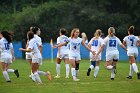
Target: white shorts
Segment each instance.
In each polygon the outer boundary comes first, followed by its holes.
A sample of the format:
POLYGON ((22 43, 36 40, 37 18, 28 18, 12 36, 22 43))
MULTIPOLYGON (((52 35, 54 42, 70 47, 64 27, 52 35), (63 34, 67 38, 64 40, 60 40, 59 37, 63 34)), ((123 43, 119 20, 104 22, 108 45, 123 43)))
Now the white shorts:
POLYGON ((37 64, 42 65, 42 58, 32 58, 32 63, 39 63, 37 64))
POLYGON ((99 54, 97 58, 95 58, 95 54, 94 56, 90 51, 90 61, 100 61, 101 59, 101 54, 99 54))
POLYGON ((1 58, 0 61, 8 64, 12 64, 12 58, 1 58))
POLYGON ((69 55, 67 54, 61 54, 61 56, 60 58, 57 52, 57 58, 64 59, 65 58, 69 58, 69 55))
POLYGON ((116 53, 112 51, 112 52, 106 54, 106 61, 109 61, 115 59, 115 60, 119 60, 119 52, 116 52, 116 53))
POLYGON ((26 58, 27 60, 31 60, 32 58, 32 54, 30 53, 26 53, 26 58))
POLYGON ((69 59, 73 59, 73 60, 77 61, 81 60, 81 58, 80 54, 77 53, 73 54, 75 53, 71 54, 70 52, 69 57, 69 59))
POLYGON ((132 56, 137 57, 138 55, 138 50, 137 49, 133 49, 133 52, 132 50, 128 50, 127 53, 128 56, 132 56))

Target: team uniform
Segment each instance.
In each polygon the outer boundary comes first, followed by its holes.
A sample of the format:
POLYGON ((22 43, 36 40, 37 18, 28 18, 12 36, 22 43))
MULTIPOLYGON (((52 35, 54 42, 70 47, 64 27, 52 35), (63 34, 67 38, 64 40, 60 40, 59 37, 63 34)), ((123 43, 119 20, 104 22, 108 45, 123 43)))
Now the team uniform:
POLYGON ((12 58, 11 49, 13 49, 13 47, 12 43, 9 43, 8 45, 8 41, 4 38, 3 37, 0 41, 1 57, 1 62, 7 63, 10 64, 12 63, 12 58))
MULTIPOLYGON (((90 60, 91 64, 87 72, 87 76, 91 75, 90 74, 90 71, 94 68, 95 68, 94 73, 94 74, 95 79, 97 75, 99 70, 99 66, 95 64, 97 63, 95 62, 97 62, 101 60, 101 53, 97 56, 99 57, 97 57, 90 52, 90 60)), ((93 37, 95 38, 92 38, 88 44, 90 47, 91 45, 91 49, 93 52, 94 50, 96 54, 99 50, 103 42, 103 39, 101 37, 97 38, 93 37)))
MULTIPOLYGON (((62 59, 66 59, 67 58, 68 60, 69 56, 69 49, 68 44, 64 46, 62 46, 60 47, 60 51, 57 52, 57 58, 62 59)), ((62 35, 57 38, 57 43, 58 45, 63 43, 67 41, 68 39, 68 37, 64 35, 62 35)), ((56 78, 60 78, 60 64, 56 63, 56 68, 57 76, 54 77, 56 78)), ((69 68, 69 64, 66 63, 65 65, 66 69, 66 78, 69 78, 69 71, 70 73, 69 68)))
POLYGON ((70 51, 69 49, 69 59, 75 59, 73 60, 77 61, 81 60, 80 51, 80 46, 82 42, 82 38, 77 37, 79 38, 75 39, 76 38, 70 38, 68 39, 70 51))
MULTIPOLYGON (((4 62, 4 63, 9 65, 12 64, 12 56, 11 49, 13 49, 13 47, 12 43, 8 43, 8 42, 5 38, 1 38, 0 41, 0 47, 1 53, 0 57, 1 55, 0 62, 4 62)), ((9 69, 9 67, 7 70, 3 71, 3 74, 7 82, 11 82, 8 74, 9 72, 14 73, 15 73, 15 74, 17 77, 18 79, 19 75, 18 70, 9 69)))
POLYGON ((120 39, 115 36, 111 37, 107 36, 104 40, 104 43, 102 44, 106 45, 106 61, 114 60, 118 60, 119 58, 119 52, 117 47, 119 46, 117 45, 122 45, 121 41, 120 40, 120 39))
MULTIPOLYGON (((127 46, 127 54, 129 57, 132 56, 136 58, 138 56, 138 52, 137 43, 139 40, 140 39, 136 36, 132 35, 129 35, 127 36, 123 39, 127 46)), ((130 63, 130 67, 129 76, 126 78, 132 79, 133 70, 134 71, 137 73, 138 79, 140 79, 140 74, 138 70, 138 68, 136 64, 137 63, 132 63, 131 65, 130 63)))
MULTIPOLYGON (((94 50, 96 54, 99 50, 103 42, 103 40, 100 36, 97 40, 94 36, 94 38, 92 38, 88 44, 89 45, 91 45, 91 49, 93 52, 94 50)), ((97 61, 101 60, 101 53, 99 54, 97 58, 95 58, 95 57, 90 51, 90 61, 97 61)))
MULTIPOLYGON (((57 58, 58 58, 62 59, 65 58, 69 58, 68 53, 69 55, 69 49, 68 45, 64 45, 66 46, 61 46, 60 48, 60 52, 61 58, 60 58, 58 52, 57 54, 57 58)), ((66 42, 67 39, 68 41, 68 37, 64 35, 63 35, 57 38, 57 44, 60 44, 66 42)))
POLYGON ((133 56, 137 57, 138 55, 138 50, 137 45, 136 45, 139 39, 139 38, 133 35, 128 35, 130 36, 126 36, 123 40, 126 42, 127 48, 127 55, 129 56, 133 56))

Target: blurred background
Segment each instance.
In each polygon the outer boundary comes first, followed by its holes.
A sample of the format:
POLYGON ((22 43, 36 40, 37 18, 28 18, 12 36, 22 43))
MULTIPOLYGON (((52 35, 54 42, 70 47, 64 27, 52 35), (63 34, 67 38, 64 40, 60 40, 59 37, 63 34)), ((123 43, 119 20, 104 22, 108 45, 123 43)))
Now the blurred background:
MULTIPOLYGON (((30 26, 38 26, 41 30, 42 33, 41 36, 43 43, 49 43, 52 38, 55 43, 57 37, 59 36, 59 30, 62 26, 63 27, 67 29, 69 33, 68 36, 69 36, 72 29, 72 28, 76 27, 80 28, 80 32, 84 32, 86 33, 89 40, 92 38, 96 29, 100 28, 103 32, 105 36, 107 35, 107 31, 110 26, 114 26, 116 30, 116 35, 122 40, 127 34, 127 30, 130 25, 134 25, 135 27, 135 35, 140 35, 140 0, 0 0, 0 30, 6 30, 12 33, 13 35, 13 41, 14 39, 16 49, 14 50, 18 51, 18 47, 25 47, 26 39, 26 34, 29 29, 30 26)), ((21 55, 19 51, 15 54, 20 55, 21 55)))

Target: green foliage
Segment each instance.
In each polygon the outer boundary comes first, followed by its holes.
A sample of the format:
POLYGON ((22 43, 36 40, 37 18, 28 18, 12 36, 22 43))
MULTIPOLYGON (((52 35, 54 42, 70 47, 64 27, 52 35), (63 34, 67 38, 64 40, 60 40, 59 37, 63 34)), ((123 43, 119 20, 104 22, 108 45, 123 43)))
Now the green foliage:
POLYGON ((2 20, 0 24, 0 29, 4 29, 11 30, 15 32, 14 37, 15 40, 19 40, 27 38, 26 37, 26 33, 29 29, 30 26, 35 26, 33 25, 40 27, 42 32, 42 37, 43 41, 50 41, 50 38, 56 39, 58 35, 58 32, 61 27, 64 27, 68 29, 69 33, 70 33, 72 28, 77 27, 79 27, 81 32, 85 32, 89 38, 90 39, 93 35, 96 29, 98 28, 102 29, 106 36, 107 34, 107 30, 110 26, 114 26, 116 28, 116 32, 118 36, 122 39, 126 34, 127 36, 127 30, 128 26, 133 25, 134 25, 136 29, 136 33, 138 36, 140 30, 139 25, 139 21, 140 15, 139 17, 140 7, 140 3, 136 0, 130 1, 132 0, 116 0, 118 1, 110 0, 30 0, 32 1, 26 0, 22 0, 18 3, 17 0, 13 0, 13 3, 9 0, 8 1, 4 1, 1 3, 0 16, 0 20, 2 20), (10 8, 4 11, 8 5, 10 8))

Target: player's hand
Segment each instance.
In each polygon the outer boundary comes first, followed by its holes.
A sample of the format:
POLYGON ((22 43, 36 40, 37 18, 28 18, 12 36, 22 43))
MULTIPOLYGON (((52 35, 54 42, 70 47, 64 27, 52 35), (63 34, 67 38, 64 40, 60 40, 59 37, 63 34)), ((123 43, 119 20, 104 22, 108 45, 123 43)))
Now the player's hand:
POLYGON ((53 48, 57 48, 59 46, 55 45, 53 46, 51 47, 53 48))
POLYGON ((92 54, 95 55, 96 55, 95 51, 92 51, 92 54))
POLYGON ((24 48, 20 48, 18 49, 22 51, 23 49, 24 48))
POLYGON ((15 57, 13 55, 12 60, 13 61, 15 61, 15 57))

